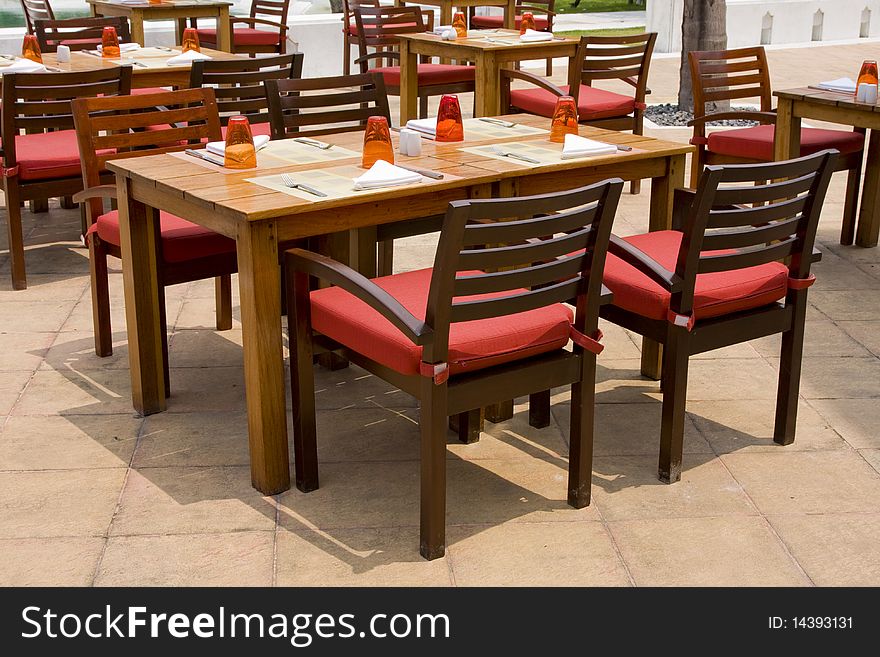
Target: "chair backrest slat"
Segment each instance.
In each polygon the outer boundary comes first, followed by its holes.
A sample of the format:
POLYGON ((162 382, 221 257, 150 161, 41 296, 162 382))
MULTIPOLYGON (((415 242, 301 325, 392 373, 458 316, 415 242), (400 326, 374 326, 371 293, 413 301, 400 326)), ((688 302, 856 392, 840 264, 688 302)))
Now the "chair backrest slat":
POLYGON ((352 8, 356 24, 361 71, 366 72, 370 67, 386 65, 399 65, 399 35, 423 33, 433 29, 433 13, 424 11, 419 6, 400 7, 360 5, 352 8), (370 53, 371 47, 375 52, 370 53))
POLYGON ((784 259, 792 255, 798 247, 798 236, 790 235, 784 239, 763 247, 739 252, 727 255, 722 254, 702 255, 699 260, 698 274, 720 272, 748 268, 784 259))
POLYGON ((34 24, 34 30, 41 48, 42 52, 56 52, 59 45, 64 44, 74 51, 78 51, 95 48, 101 41, 104 27, 114 27, 121 43, 131 42, 130 29, 128 19, 119 15, 112 17, 82 17, 59 20, 53 19, 37 19, 34 24))
POLYGON ((571 277, 582 271, 585 261, 586 251, 535 265, 528 269, 474 274, 457 277, 455 281, 455 296, 469 296, 538 285, 544 285, 564 278, 571 277))
POLYGON ((459 265, 465 268, 476 269, 482 267, 494 268, 509 267, 522 264, 547 260, 582 249, 588 240, 590 228, 586 227, 578 231, 540 241, 481 249, 463 249, 459 255, 459 265))
MULTIPOLYGON (((774 220, 762 226, 756 225, 742 226, 736 229, 722 232, 706 232, 703 242, 703 251, 709 251, 746 248, 784 239, 797 232, 798 226, 803 217, 799 213, 786 219, 774 220)), ((805 201, 809 198, 804 196, 801 200, 805 201)))
POLYGON ((726 209, 711 210, 707 224, 707 228, 715 229, 736 227, 748 225, 753 226, 770 222, 782 220, 802 211, 806 206, 809 196, 801 196, 777 202, 770 205, 762 205, 755 207, 745 206, 726 209))
POLYGON ((764 47, 754 47, 720 51, 688 52, 693 87, 694 103, 694 115, 698 118, 704 116, 711 107, 707 108, 707 104, 755 97, 760 98, 760 111, 770 111, 772 107, 772 91, 766 54, 764 47))
POLYGON ((290 0, 252 0, 250 11, 250 17, 254 18, 261 17, 268 17, 273 20, 286 24, 288 16, 290 0))
POLYGON ((580 277, 561 281, 549 286, 527 291, 479 301, 456 301, 452 306, 450 319, 451 323, 479 320, 502 315, 506 315, 533 310, 553 304, 570 301, 578 295, 581 285, 580 277))
POLYGON ((638 35, 622 36, 582 36, 575 61, 580 62, 580 66, 572 66, 569 72, 569 84, 573 90, 581 84, 589 86, 596 80, 622 80, 636 87, 636 96, 639 101, 644 101, 650 65, 657 34, 652 32, 638 35))
POLYGON ((815 179, 815 171, 793 179, 759 185, 738 186, 718 189, 715 198, 716 205, 733 205, 739 203, 759 203, 791 198, 810 189, 815 179))
POLYGON ((55 19, 54 13, 48 1, 49 0, 20 0, 21 6, 25 16, 28 34, 34 34, 35 26, 35 21, 40 19, 51 20, 55 19))
POLYGON ((492 243, 515 243, 524 241, 532 235, 535 225, 539 224, 548 231, 547 235, 571 231, 584 226, 584 222, 592 221, 590 214, 598 211, 596 206, 589 209, 580 209, 574 212, 566 212, 556 213, 550 216, 499 223, 484 224, 476 223, 468 226, 464 236, 464 246, 484 245, 492 243))

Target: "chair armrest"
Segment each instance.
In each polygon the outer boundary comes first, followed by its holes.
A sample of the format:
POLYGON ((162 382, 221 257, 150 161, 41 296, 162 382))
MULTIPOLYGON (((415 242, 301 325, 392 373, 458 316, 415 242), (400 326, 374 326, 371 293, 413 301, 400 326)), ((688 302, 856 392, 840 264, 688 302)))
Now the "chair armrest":
POLYGON ((775 124, 777 115, 773 112, 754 111, 756 112, 744 111, 742 112, 722 112, 712 113, 690 120, 687 125, 692 126, 704 125, 709 122, 724 120, 746 120, 755 121, 764 124, 775 124))
POLYGON ((682 281, 673 273, 666 269, 645 253, 631 244, 612 234, 609 244, 609 253, 613 254, 629 264, 671 293, 678 292, 682 281))
POLYGON ((370 59, 390 59, 400 61, 400 53, 396 51, 392 51, 382 51, 370 53, 361 56, 355 59, 353 63, 360 65, 367 65, 370 59))
POLYGON ((540 88, 547 90, 557 96, 563 96, 567 94, 557 86, 545 79, 539 76, 519 70, 513 70, 504 69, 500 70, 502 83, 509 85, 512 78, 529 82, 540 88))
POLYGON ((230 24, 241 23, 245 23, 254 26, 258 24, 262 25, 266 25, 279 28, 282 33, 286 32, 288 30, 288 26, 282 23, 273 21, 266 19, 247 17, 230 17, 230 24))
POLYGON ((378 312, 396 327, 415 345, 423 345, 431 341, 434 332, 424 322, 413 315, 386 291, 367 278, 351 268, 328 257, 301 249, 291 249, 286 252, 285 259, 287 267, 299 271, 329 282, 345 290, 365 303, 378 312))
POLYGON ((95 198, 108 198, 113 199, 117 198, 117 186, 109 184, 105 184, 86 189, 73 195, 72 200, 77 203, 81 203, 87 200, 95 198))

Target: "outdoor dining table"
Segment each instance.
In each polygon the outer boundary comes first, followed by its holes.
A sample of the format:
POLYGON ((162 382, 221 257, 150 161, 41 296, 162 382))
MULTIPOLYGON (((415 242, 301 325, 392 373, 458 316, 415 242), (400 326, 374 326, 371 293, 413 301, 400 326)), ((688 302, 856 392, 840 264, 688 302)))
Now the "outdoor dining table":
MULTIPOLYGON (((180 53, 180 49, 165 49, 154 47, 146 47, 132 53, 125 53, 119 58, 106 58, 80 51, 70 53, 70 61, 58 63, 56 53, 47 53, 43 55, 43 63, 51 69, 63 72, 79 72, 124 65, 132 65, 132 88, 175 87, 188 87, 190 82, 191 61, 168 66, 167 60, 180 53)), ((246 56, 202 48, 201 52, 216 60, 230 60, 246 56)))
MULTIPOLYGON (((415 4, 440 7, 440 12, 439 25, 451 25, 453 17, 453 8, 466 9, 472 7, 504 7, 504 27, 511 29, 515 27, 515 10, 516 0, 420 0, 415 4)), ((404 6, 408 0, 395 0, 395 6, 404 6)))
POLYGON ((570 61, 575 56, 580 38, 556 37, 549 41, 537 42, 521 42, 517 30, 471 30, 468 37, 448 41, 433 33, 399 34, 401 75, 400 92, 400 124, 418 117, 418 83, 417 70, 420 56, 435 56, 445 59, 473 61, 476 67, 474 116, 495 116, 506 110, 501 105, 500 70, 521 61, 546 59, 556 57, 568 57, 570 61))
POLYGON ((216 20, 218 49, 228 52, 232 52, 232 36, 229 18, 229 8, 233 3, 229 0, 165 0, 155 3, 144 0, 140 3, 135 0, 86 0, 90 6, 93 16, 121 16, 129 18, 132 41, 145 46, 144 21, 175 20, 176 43, 181 43, 181 38, 188 18, 212 18, 216 20))
POLYGON ((775 160, 792 159, 800 154, 800 135, 802 119, 806 118, 871 130, 864 176, 864 184, 855 241, 858 246, 867 247, 877 246, 880 233, 880 105, 856 101, 852 94, 828 91, 813 88, 797 88, 773 92, 778 99, 775 138, 775 160))
MULTIPOLYGON (((359 167, 363 132, 322 135, 321 139, 334 145, 326 151, 284 141, 271 142, 258 156, 258 169, 234 171, 176 153, 112 161, 107 164, 117 178, 125 300, 133 405, 143 415, 164 411, 166 405, 157 266, 158 209, 168 211, 236 240, 252 485, 264 494, 274 494, 289 488, 287 427, 282 339, 279 256, 285 245, 299 239, 356 230, 352 248, 354 265, 367 275, 374 274, 376 225, 444 213, 450 201, 468 198, 542 194, 572 188, 616 176, 627 180, 652 178, 649 227, 654 230, 670 227, 674 189, 683 185, 686 156, 693 146, 582 126, 579 134, 629 148, 610 155, 561 160, 561 145, 549 143, 549 120, 530 115, 510 115, 503 118, 516 124, 512 129, 471 118, 465 122, 465 143, 437 143, 425 139, 421 157, 397 157, 402 164, 443 173, 443 180, 423 179, 422 183, 354 193, 351 179, 364 171, 359 167), (279 183, 282 172, 329 193, 323 199, 279 183), (527 152, 541 163, 531 164, 493 153, 494 143, 527 152)), ((653 376, 659 371, 659 347, 647 344, 642 367, 653 376)))

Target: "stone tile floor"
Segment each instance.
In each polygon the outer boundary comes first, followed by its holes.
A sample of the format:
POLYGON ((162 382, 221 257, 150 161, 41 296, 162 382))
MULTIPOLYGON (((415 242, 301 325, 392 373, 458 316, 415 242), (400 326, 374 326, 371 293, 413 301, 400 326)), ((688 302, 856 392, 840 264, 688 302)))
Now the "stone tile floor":
MULTIPOLYGON (((479 443, 462 446, 449 434, 448 556, 430 563, 418 557, 418 411, 412 399, 357 369, 317 373, 322 487, 316 492, 263 497, 250 487, 242 379, 240 324, 225 332, 213 332, 213 287, 208 281, 168 289, 173 396, 167 413, 140 419, 131 411, 120 274, 112 275, 116 353, 103 360, 93 354, 87 254, 77 243, 78 213, 53 206, 47 215, 25 213, 30 288, 11 292, 4 235, 0 244, 0 585, 880 585, 880 250, 837 245, 844 180, 837 176, 818 233, 824 260, 814 267, 819 281, 811 291, 798 437, 793 446, 777 447, 771 438, 779 339, 766 339, 702 355, 692 361, 683 479, 670 487, 655 479, 660 410, 658 384, 638 377, 639 341, 617 327, 604 326, 607 348, 600 358, 592 506, 576 511, 565 504, 568 413, 567 390, 555 391, 552 426, 539 431, 527 426, 525 405, 518 403, 513 420, 487 427, 479 443)), ((648 184, 640 196, 625 196, 614 228, 620 235, 645 230, 648 184)), ((434 236, 400 241, 398 269, 426 266, 432 261, 434 236)))

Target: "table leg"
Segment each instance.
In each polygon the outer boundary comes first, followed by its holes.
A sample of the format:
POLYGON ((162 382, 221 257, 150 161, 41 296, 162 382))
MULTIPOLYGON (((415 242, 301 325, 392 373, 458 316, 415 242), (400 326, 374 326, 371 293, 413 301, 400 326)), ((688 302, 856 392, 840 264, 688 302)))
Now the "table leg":
POLYGON ((232 29, 230 21, 229 9, 228 6, 221 6, 219 10, 217 21, 217 45, 219 50, 227 52, 234 52, 233 47, 232 29))
POLYGON ((130 20, 131 41, 145 47, 144 24, 144 19, 143 12, 136 9, 132 9, 130 20))
POLYGON ((126 318, 133 406, 138 413, 146 415, 164 411, 166 407, 165 382, 162 333, 165 329, 162 322, 157 258, 159 229, 158 212, 133 198, 130 188, 131 180, 120 177, 118 184, 118 204, 126 318))
POLYGON ((507 29, 515 29, 516 5, 516 0, 509 0, 504 12, 504 27, 507 29))
POLYGON ((855 242, 859 247, 874 247, 878 245, 878 234, 880 234, 880 131, 871 130, 869 142, 862 201, 855 242))
POLYGON ((275 225, 271 223, 245 223, 239 227, 237 239, 241 315, 252 485, 266 496, 289 490, 290 482, 282 341, 280 295, 280 274, 278 262, 278 245, 275 225))
MULTIPOLYGON (((686 155, 676 155, 668 158, 666 175, 652 179, 650 206, 649 227, 650 232, 670 229, 672 225, 674 190, 684 186, 686 155)), ((659 381, 662 368, 662 347, 659 343, 644 337, 642 341, 641 364, 641 375, 659 381)))
POLYGON ((478 51, 476 58, 476 80, 474 98, 474 117, 489 116, 497 116, 501 114, 500 101, 500 75, 499 66, 495 54, 490 51, 478 51))
POLYGON ((401 78, 400 89, 400 127, 404 126, 408 120, 418 118, 418 56, 411 51, 409 41, 402 38, 400 46, 401 78))
POLYGON ((774 159, 780 161, 798 157, 800 152, 801 118, 794 116, 792 99, 780 98, 778 103, 776 128, 775 128, 774 159))

